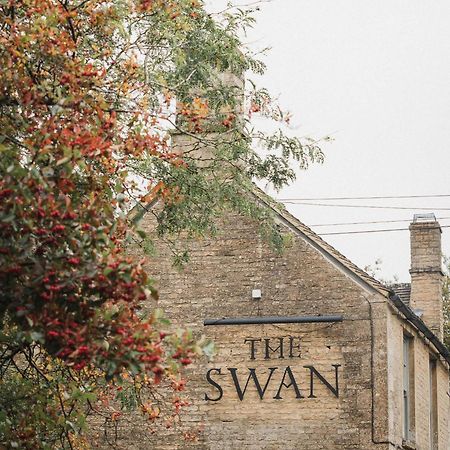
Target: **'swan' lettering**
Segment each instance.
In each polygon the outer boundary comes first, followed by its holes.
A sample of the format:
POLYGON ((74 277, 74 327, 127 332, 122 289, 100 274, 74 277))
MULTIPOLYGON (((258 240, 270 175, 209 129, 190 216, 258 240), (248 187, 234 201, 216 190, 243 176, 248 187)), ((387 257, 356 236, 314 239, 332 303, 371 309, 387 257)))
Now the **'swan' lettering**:
POLYGON ((290 365, 284 368, 273 367, 268 369, 268 373, 258 375, 256 368, 249 368, 247 373, 239 374, 237 368, 227 368, 228 373, 219 368, 215 368, 209 369, 206 375, 206 379, 210 385, 214 388, 215 395, 205 394, 205 400, 215 402, 221 400, 224 394, 220 381, 226 376, 231 376, 235 391, 240 401, 244 400, 245 396, 249 389, 255 389, 261 401, 269 395, 274 399, 279 400, 288 395, 295 395, 296 399, 306 398, 302 392, 308 393, 307 398, 316 398, 317 389, 317 382, 322 385, 332 394, 337 398, 339 397, 339 370, 340 364, 331 364, 332 382, 328 379, 312 365, 303 366, 309 376, 309 390, 303 392, 290 365), (280 373, 283 371, 281 376, 276 379, 275 372, 280 373))

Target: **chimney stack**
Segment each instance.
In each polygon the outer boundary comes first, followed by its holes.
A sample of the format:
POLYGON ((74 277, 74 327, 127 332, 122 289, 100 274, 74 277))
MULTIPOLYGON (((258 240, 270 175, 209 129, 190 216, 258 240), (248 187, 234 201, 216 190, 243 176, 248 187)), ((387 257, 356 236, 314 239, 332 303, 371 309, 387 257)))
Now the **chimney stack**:
MULTIPOLYGON (((217 129, 216 127, 220 124, 220 120, 212 127, 210 122, 201 133, 193 129, 188 133, 183 132, 183 118, 179 113, 176 119, 176 123, 181 128, 171 131, 172 141, 172 151, 177 154, 185 154, 187 158, 194 160, 197 166, 205 168, 213 164, 215 151, 213 143, 216 139, 220 142, 232 142, 236 140, 236 133, 230 133, 229 130, 217 129), (194 138, 197 134, 199 139, 194 138)), ((244 74, 237 75, 229 71, 216 73, 212 78, 217 88, 224 87, 225 95, 235 100, 235 104, 232 100, 229 104, 223 105, 219 113, 223 115, 226 120, 228 116, 232 116, 235 121, 234 123, 230 122, 234 128, 238 128, 242 126, 242 120, 244 112, 244 99, 245 79, 244 74)), ((192 95, 202 99, 202 91, 191 91, 192 95)), ((235 164, 241 164, 236 159, 235 164)), ((177 102, 177 111, 179 108, 179 103, 177 102)))
POLYGON ((418 315, 422 315, 422 319, 434 334, 441 340, 443 339, 443 313, 442 286, 443 280, 441 246, 441 228, 434 215, 435 214, 417 214, 410 225, 411 255, 411 291, 410 306, 418 315))

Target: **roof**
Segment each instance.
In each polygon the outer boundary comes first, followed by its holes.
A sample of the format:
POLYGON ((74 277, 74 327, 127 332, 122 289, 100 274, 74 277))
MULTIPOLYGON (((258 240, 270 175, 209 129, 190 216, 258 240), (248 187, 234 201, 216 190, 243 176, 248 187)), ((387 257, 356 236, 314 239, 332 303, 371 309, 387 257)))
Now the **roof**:
MULTIPOLYGON (((331 258, 357 281, 374 291, 384 296, 405 318, 409 322, 423 334, 434 346, 450 365, 450 352, 446 347, 433 333, 422 320, 414 312, 409 305, 411 287, 409 283, 400 283, 389 286, 386 286, 371 276, 348 259, 331 245, 325 241, 311 229, 286 210, 286 208, 253 184, 252 194, 263 204, 273 211, 277 216, 289 226, 301 235, 315 247, 331 258)), ((145 205, 138 205, 130 211, 130 215, 134 216, 132 220, 134 224, 141 219, 145 213, 151 210, 158 200, 154 200, 145 205)))
POLYGON ((411 284, 409 283, 396 283, 388 286, 394 291, 394 293, 398 295, 403 302, 404 303, 408 305, 410 304, 411 288, 411 284))
POLYGON ((409 283, 401 283, 390 286, 386 286, 368 274, 353 263, 324 240, 308 227, 287 211, 284 206, 274 200, 255 186, 253 193, 257 199, 274 211, 277 215, 316 246, 333 258, 362 282, 387 298, 390 303, 404 316, 406 320, 422 333, 433 345, 446 361, 450 364, 450 351, 442 342, 415 313, 409 305, 411 286, 409 283))

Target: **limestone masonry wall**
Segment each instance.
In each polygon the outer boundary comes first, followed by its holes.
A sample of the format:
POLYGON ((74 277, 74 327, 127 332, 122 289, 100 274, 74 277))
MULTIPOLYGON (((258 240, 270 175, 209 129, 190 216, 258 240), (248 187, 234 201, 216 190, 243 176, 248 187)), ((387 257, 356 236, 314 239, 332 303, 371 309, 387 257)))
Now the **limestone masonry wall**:
MULTIPOLYGON (((254 222, 246 218, 231 216, 218 225, 219 236, 192 242, 190 246, 190 261, 182 272, 173 268, 170 253, 161 245, 157 256, 149 262, 148 271, 156 278, 160 293, 159 306, 163 308, 176 326, 190 327, 199 335, 204 334, 215 341, 217 352, 211 362, 204 358, 190 369, 188 390, 192 403, 183 418, 183 426, 202 429, 196 442, 182 441, 174 429, 155 436, 154 440, 140 440, 135 429, 129 438, 130 448, 269 449, 387 449, 388 419, 386 348, 387 310, 384 297, 362 288, 301 238, 296 236, 282 254, 273 253, 269 244, 261 239, 254 222), (203 320, 226 317, 317 315, 344 315, 341 323, 219 326, 203 327, 203 320), (262 300, 252 300, 252 289, 262 289, 262 300), (280 354, 280 338, 283 340, 283 358, 280 354), (372 416, 372 401, 376 411, 372 416), (266 338, 269 348, 266 356, 266 338)), ((153 225, 150 218, 145 216, 141 227, 150 231, 153 225)))
POLYGON ((390 440, 396 444, 398 448, 402 448, 403 422, 403 360, 402 356, 403 338, 404 332, 412 337, 411 351, 412 355, 411 361, 413 377, 412 389, 413 413, 412 440, 417 450, 434 450, 430 442, 430 378, 429 365, 430 357, 437 359, 437 387, 438 449, 449 449, 449 408, 448 385, 448 367, 439 358, 437 354, 418 334, 415 330, 404 321, 393 311, 388 318, 388 339, 387 344, 388 352, 390 440))

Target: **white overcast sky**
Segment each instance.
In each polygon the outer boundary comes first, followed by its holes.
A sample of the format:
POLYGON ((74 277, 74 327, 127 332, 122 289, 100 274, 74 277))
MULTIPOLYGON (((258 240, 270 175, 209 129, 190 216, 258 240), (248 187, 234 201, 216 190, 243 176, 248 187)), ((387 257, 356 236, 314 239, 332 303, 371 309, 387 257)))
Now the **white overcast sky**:
MULTIPOLYGON (((273 0, 262 5, 254 28, 246 39, 254 49, 271 46, 269 53, 263 58, 269 68, 261 81, 273 94, 279 95, 281 104, 294 114, 292 123, 298 136, 310 135, 316 137, 332 135, 335 140, 322 146, 326 157, 325 163, 300 173, 296 182, 274 197, 353 197, 358 196, 450 194, 449 178, 450 116, 450 2, 446 0, 273 0)), ((292 213, 319 233, 368 229, 407 228, 408 222, 350 226, 315 227, 316 224, 387 220, 411 220, 414 213, 430 212, 420 208, 435 208, 436 217, 450 217, 450 198, 342 201, 333 203, 411 207, 415 210, 394 210, 286 205, 292 213), (449 208, 447 212, 436 208, 449 208)), ((396 274, 401 281, 409 281, 409 231, 325 236, 326 240, 361 267, 382 259, 382 278, 391 278, 396 274)), ((443 228, 443 252, 450 256, 450 228, 443 228)), ((209 0, 209 8, 220 9, 226 2, 219 0, 209 0)), ((440 225, 450 225, 450 219, 442 219, 440 225)))

